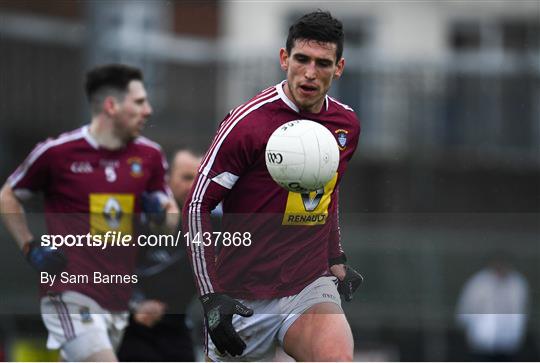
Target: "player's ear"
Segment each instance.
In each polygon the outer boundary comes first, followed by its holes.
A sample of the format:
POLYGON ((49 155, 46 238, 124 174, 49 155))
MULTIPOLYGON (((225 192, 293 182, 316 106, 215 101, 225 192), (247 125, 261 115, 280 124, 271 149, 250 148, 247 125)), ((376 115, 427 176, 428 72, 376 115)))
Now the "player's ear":
POLYGON ((289 56, 287 51, 285 48, 281 48, 280 51, 279 58, 280 56, 280 66, 283 71, 287 72, 288 70, 288 66, 289 56))
POLYGON ((107 96, 103 101, 102 106, 103 112, 108 115, 111 115, 115 113, 117 108, 117 104, 116 100, 117 99, 112 96, 107 96))
POLYGON ((345 63, 345 62, 344 58, 342 58, 337 62, 336 67, 334 74, 334 78, 339 78, 342 74, 344 69, 345 63))

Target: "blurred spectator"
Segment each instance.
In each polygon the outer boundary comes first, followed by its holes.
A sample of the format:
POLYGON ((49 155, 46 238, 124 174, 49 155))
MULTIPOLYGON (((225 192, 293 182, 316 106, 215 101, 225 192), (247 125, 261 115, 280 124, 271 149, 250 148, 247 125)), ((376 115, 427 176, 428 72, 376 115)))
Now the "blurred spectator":
MULTIPOLYGON (((119 358, 123 361, 194 361, 195 358, 191 336, 191 324, 186 317, 186 310, 195 293, 195 288, 189 263, 183 245, 176 246, 157 246, 142 250, 137 271, 141 281, 133 298, 133 312, 119 352, 119 358)), ((179 150, 174 156, 170 172, 169 185, 178 204, 182 209, 186 195, 190 189, 197 171, 200 159, 189 150, 179 150)), ((180 238, 181 244, 184 238, 180 238)))
POLYGON ((502 254, 497 254, 486 267, 475 274, 468 280, 462 290, 457 307, 457 320, 464 328, 467 342, 473 361, 511 361, 515 359, 522 346, 526 333, 528 294, 528 285, 526 279, 512 267, 502 254))
POLYGON ((180 208, 184 206, 185 199, 190 190, 197 172, 198 167, 201 159, 195 155, 192 151, 186 149, 177 151, 173 159, 170 176, 169 185, 173 193, 175 199, 179 204, 180 208))

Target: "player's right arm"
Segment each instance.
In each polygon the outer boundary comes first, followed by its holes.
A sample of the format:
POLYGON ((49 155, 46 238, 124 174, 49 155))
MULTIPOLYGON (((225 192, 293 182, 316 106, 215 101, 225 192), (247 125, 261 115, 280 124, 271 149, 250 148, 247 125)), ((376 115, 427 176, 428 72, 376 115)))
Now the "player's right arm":
POLYGON ((215 272, 215 245, 208 240, 212 231, 210 214, 213 209, 224 199, 240 177, 251 167, 261 152, 264 152, 264 145, 258 145, 253 126, 257 117, 252 114, 246 115, 241 105, 229 114, 221 123, 214 138, 199 167, 197 175, 183 208, 183 216, 182 220, 184 234, 189 233, 187 241, 188 255, 191 260, 199 295, 203 296, 210 293, 223 293, 215 272))
POLYGON ((207 238, 212 235, 211 216, 211 212, 225 196, 229 190, 219 185, 203 174, 199 173, 190 192, 184 205, 182 221, 183 225, 183 231, 188 232, 186 242, 187 252, 191 262, 199 295, 202 296, 212 293, 223 293, 216 276, 215 267, 215 249, 213 241, 207 238))
POLYGON ((12 188, 9 183, 5 183, 0 192, 0 212, 4 223, 10 234, 11 234, 21 250, 34 239, 33 235, 30 230, 27 221, 23 206, 17 198, 12 188))
POLYGON ((51 159, 50 150, 54 142, 51 138, 41 143, 37 144, 33 150, 19 166, 10 176, 2 188, 0 196, 0 209, 3 221, 12 236, 22 250, 26 249, 34 237, 30 230, 22 203, 31 197, 35 192, 45 189, 48 182, 50 169, 49 165, 51 159))
POLYGON ((34 241, 34 237, 29 227, 24 209, 21 200, 24 198, 28 198, 32 195, 33 191, 42 190, 47 184, 49 172, 49 156, 47 152, 50 148, 52 144, 50 140, 37 145, 27 158, 9 178, 0 191, 0 211, 3 222, 30 264, 37 270, 54 274, 63 270, 67 263, 66 259, 62 252, 58 250, 54 250, 49 247, 44 247, 40 246, 39 242, 34 241))
POLYGON ((215 246, 212 239, 206 236, 212 236, 210 216, 212 211, 227 193, 228 189, 224 187, 204 174, 199 173, 185 205, 183 212, 183 230, 188 231, 187 246, 188 255, 190 259, 204 312, 206 328, 217 349, 223 354, 227 352, 233 356, 241 355, 246 347, 245 343, 235 330, 232 324, 232 315, 237 314, 248 317, 254 314, 252 310, 226 294, 219 285, 215 270, 215 246))
POLYGON ((232 315, 237 314, 247 317, 252 315, 253 311, 236 300, 228 296, 219 284, 215 269, 215 246, 211 238, 212 234, 210 214, 220 201, 224 199, 240 177, 245 169, 249 167, 257 153, 253 146, 254 141, 244 123, 232 112, 221 124, 211 146, 202 161, 196 178, 183 210, 183 231, 188 232, 187 247, 205 316, 205 323, 210 336, 216 347, 222 353, 227 352, 233 356, 241 355, 246 346, 232 325, 232 315))

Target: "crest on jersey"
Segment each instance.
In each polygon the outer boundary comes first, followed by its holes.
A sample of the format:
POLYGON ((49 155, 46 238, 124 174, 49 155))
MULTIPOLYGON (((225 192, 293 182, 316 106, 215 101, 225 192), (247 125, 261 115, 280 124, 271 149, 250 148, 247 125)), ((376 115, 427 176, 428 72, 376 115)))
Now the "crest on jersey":
POLYGON ((138 178, 144 176, 142 164, 142 159, 138 157, 132 157, 127 160, 127 162, 130 167, 130 175, 133 177, 138 178))
POLYGON ((343 129, 339 129, 335 131, 335 133, 337 136, 337 138, 338 146, 340 150, 344 150, 346 148, 347 142, 347 137, 348 131, 343 129))
POLYGON ((81 321, 84 323, 90 323, 93 321, 92 316, 88 307, 81 307, 79 311, 81 317, 81 321))

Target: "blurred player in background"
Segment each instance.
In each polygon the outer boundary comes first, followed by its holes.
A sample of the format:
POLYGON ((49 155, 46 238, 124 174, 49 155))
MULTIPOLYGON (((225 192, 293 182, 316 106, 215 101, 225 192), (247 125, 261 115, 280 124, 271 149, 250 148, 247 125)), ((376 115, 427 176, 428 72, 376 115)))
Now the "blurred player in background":
POLYGON ((131 235, 137 231, 135 214, 145 210, 152 221, 155 216, 163 216, 168 227, 175 229, 178 210, 165 181, 166 163, 159 145, 139 135, 152 111, 146 92, 141 71, 125 65, 107 65, 95 68, 87 73, 85 90, 91 107, 92 117, 91 124, 38 144, 3 186, 0 197, 0 206, 3 220, 29 262, 40 274, 42 281, 40 288, 42 318, 48 331, 47 348, 61 350, 62 359, 70 361, 116 361, 115 349, 127 324, 127 313, 132 284, 137 280, 134 271, 137 246, 113 246, 105 247, 84 245, 55 249, 42 245, 33 235, 26 221, 22 202, 36 192, 43 191, 48 233, 56 235, 105 235, 109 230, 131 235))
POLYGON ((353 357, 353 339, 351 330, 341 308, 340 292, 348 301, 361 281, 361 275, 345 265, 346 257, 341 247, 338 220, 338 185, 357 146, 360 130, 359 121, 352 109, 327 95, 334 78, 339 78, 344 70, 342 24, 327 12, 317 11, 303 16, 290 27, 286 47, 280 50, 280 64, 287 76, 286 80, 267 89, 246 103, 232 110, 221 123, 213 142, 202 161, 196 181, 183 210, 184 230, 189 230, 189 253, 206 319, 206 326, 209 336, 207 356, 214 360, 265 360, 271 359, 276 345, 281 345, 286 353, 300 361, 350 361, 353 357), (287 122, 304 118, 317 122, 328 128, 339 139, 340 161, 337 174, 320 192, 302 195, 286 191, 271 179, 265 164, 265 148, 267 140, 275 129, 287 122), (210 234, 210 211, 223 200, 223 231, 238 233, 242 246, 233 247, 224 237, 218 242, 224 245, 217 257, 214 244, 217 237, 210 234), (300 216, 290 224, 285 216, 300 216), (311 216, 323 216, 313 223, 311 216))
MULTIPOLYGON (((191 336, 190 322, 186 321, 186 310, 196 292, 191 271, 184 247, 185 246, 165 246, 149 247, 141 251, 141 255, 138 263, 137 273, 140 278, 133 301, 133 312, 118 354, 120 361, 194 361, 195 358, 191 336)), ((182 207, 195 178, 200 161, 199 157, 189 150, 180 150, 175 153, 171 166, 169 184, 177 204, 182 207)))
POLYGON ((527 281, 524 276, 513 268, 507 259, 507 255, 501 252, 496 252, 487 266, 470 277, 462 289, 457 306, 457 320, 464 330, 472 361, 515 361, 526 337, 529 290, 527 281))

